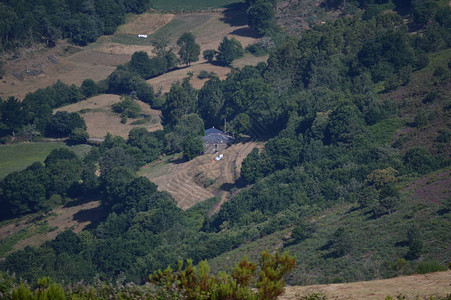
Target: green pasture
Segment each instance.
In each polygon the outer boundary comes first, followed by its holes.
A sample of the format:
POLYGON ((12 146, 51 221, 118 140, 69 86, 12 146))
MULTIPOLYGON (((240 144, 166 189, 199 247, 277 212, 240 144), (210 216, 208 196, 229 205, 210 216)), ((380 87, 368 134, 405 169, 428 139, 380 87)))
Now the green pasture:
POLYGON ((197 28, 201 26, 211 18, 211 16, 203 14, 197 14, 193 14, 185 15, 179 15, 175 16, 173 20, 157 31, 151 37, 162 34, 170 39, 170 43, 175 43, 182 34, 186 32, 190 32, 197 28))
MULTIPOLYGON (((10 173, 24 169, 28 166, 37 161, 43 162, 47 156, 52 150, 63 147, 68 147, 65 143, 59 142, 40 142, 36 143, 23 143, 0 146, 0 178, 4 177, 10 173)), ((89 150, 91 146, 85 145, 76 145, 69 148, 80 156, 85 155, 89 150)))
POLYGON ((152 9, 160 10, 179 11, 191 11, 212 9, 223 8, 229 5, 236 3, 245 2, 238 0, 192 0, 188 1, 180 0, 151 0, 150 5, 152 9))

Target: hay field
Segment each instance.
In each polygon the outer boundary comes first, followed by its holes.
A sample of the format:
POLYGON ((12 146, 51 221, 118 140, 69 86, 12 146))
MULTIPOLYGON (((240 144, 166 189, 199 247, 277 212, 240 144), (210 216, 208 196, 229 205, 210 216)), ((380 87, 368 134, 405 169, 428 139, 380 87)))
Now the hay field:
POLYGON ((108 132, 116 136, 120 136, 127 138, 130 130, 135 127, 143 127, 150 131, 154 131, 162 129, 160 118, 160 111, 158 110, 151 109, 149 105, 138 100, 135 101, 140 105, 143 114, 150 115, 152 118, 150 122, 142 125, 131 125, 132 119, 128 120, 127 124, 120 123, 121 117, 112 111, 111 106, 113 104, 121 101, 120 96, 111 94, 104 94, 102 95, 96 96, 80 102, 56 109, 55 111, 82 112, 81 115, 85 120, 90 138, 103 138, 108 132))
POLYGON ((221 194, 229 192, 227 186, 233 184, 240 175, 241 164, 243 159, 249 154, 254 147, 261 147, 261 144, 250 140, 244 140, 244 141, 233 145, 223 152, 224 156, 220 161, 213 160, 216 155, 207 154, 198 157, 189 162, 171 161, 162 165, 149 165, 143 168, 140 173, 148 178, 157 185, 159 190, 169 192, 174 198, 178 204, 183 209, 187 209, 197 203, 221 194))
POLYGON ((439 296, 443 297, 451 294, 451 270, 443 272, 430 273, 422 275, 403 276, 389 279, 337 284, 332 284, 309 286, 290 286, 285 289, 285 294, 279 297, 280 300, 293 299, 299 299, 301 296, 311 294, 315 292, 319 292, 327 296, 327 299, 353 299, 357 300, 364 299, 386 299, 387 295, 396 299, 434 299, 430 296, 439 296), (405 298, 395 298, 399 295, 405 296, 405 298))

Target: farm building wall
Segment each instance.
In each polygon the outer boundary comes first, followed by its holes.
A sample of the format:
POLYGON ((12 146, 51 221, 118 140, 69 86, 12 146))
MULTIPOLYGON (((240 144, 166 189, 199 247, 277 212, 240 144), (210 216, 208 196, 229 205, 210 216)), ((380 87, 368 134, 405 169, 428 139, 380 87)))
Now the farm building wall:
POLYGON ((225 143, 204 143, 204 149, 206 154, 212 154, 216 153, 221 152, 227 148, 229 144, 225 143))

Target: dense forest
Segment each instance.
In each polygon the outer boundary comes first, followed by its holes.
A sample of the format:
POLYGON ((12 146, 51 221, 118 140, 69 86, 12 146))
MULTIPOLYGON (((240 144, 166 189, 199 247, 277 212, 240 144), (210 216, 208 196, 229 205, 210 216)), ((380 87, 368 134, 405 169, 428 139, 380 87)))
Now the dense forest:
MULTIPOLYGON (((52 108, 106 91, 127 95, 134 91, 136 97, 162 109, 164 130, 149 132, 142 128, 132 129, 127 140, 109 135, 83 159, 66 149, 54 150, 43 163, 35 163, 25 170, 7 175, 0 183, 0 202, 3 219, 49 209, 71 198, 98 195, 109 215, 97 225, 78 234, 68 230, 40 247, 29 247, 13 253, 0 263, 1 268, 30 281, 45 276, 70 282, 117 278, 142 283, 155 271, 177 263, 180 258, 190 258, 197 264, 279 231, 289 229, 292 233, 286 249, 301 252, 322 231, 311 218, 339 206, 348 207, 362 219, 383 223, 409 204, 401 183, 449 167, 451 134, 448 122, 437 134, 436 148, 406 147, 401 140, 391 142, 394 131, 408 122, 411 128, 422 128, 435 117, 449 118, 450 102, 446 97, 450 79, 451 9, 444 1, 348 1, 357 11, 337 19, 334 23, 318 25, 297 37, 286 36, 277 29, 273 13, 263 14, 264 20, 251 19, 260 9, 272 11, 275 1, 248 1, 249 22, 261 34, 274 41, 267 62, 233 71, 223 80, 213 76, 199 91, 193 88, 188 78, 181 83, 175 83, 167 94, 156 97, 152 89, 144 80, 173 68, 176 55, 163 47, 155 58, 136 52, 129 63, 120 67, 103 82, 85 81, 80 88, 57 82, 53 86, 31 93, 21 102, 13 98, 2 102, 2 131, 9 135, 16 127, 31 126, 52 136, 66 136, 77 128, 86 129, 83 120, 69 114, 52 114, 52 108), (246 187, 225 203, 216 215, 208 216, 211 206, 219 200, 213 197, 183 212, 171 197, 147 179, 136 175, 138 168, 166 154, 183 152, 189 160, 205 127, 221 127, 224 118, 230 121, 229 130, 237 136, 244 134, 266 142, 263 150, 254 149, 243 162, 240 179, 234 188, 246 187), (431 63, 430 57, 441 54, 441 64, 436 66, 428 80, 434 82, 431 90, 425 90, 421 105, 427 109, 434 104, 435 116, 420 110, 413 116, 404 115, 406 103, 389 98, 391 92, 404 88, 431 63), (98 165, 101 176, 94 175, 98 165)), ((317 268, 317 273, 307 275, 310 283, 362 280, 413 273, 423 260, 431 269, 444 269, 435 259, 446 257, 451 240, 450 233, 445 230, 450 219, 451 201, 440 203, 440 213, 433 212, 434 228, 423 235, 415 224, 415 213, 392 220, 391 226, 399 231, 394 238, 398 248, 396 254, 378 246, 368 261, 360 262, 361 249, 386 236, 372 236, 368 245, 362 245, 352 224, 344 224, 329 234, 324 243, 315 245, 316 252, 326 253, 324 257, 297 262, 300 267, 288 281, 293 284, 307 283, 301 270, 317 268), (433 250, 423 242, 436 233, 433 250)), ((86 37, 67 24, 77 24, 77 20, 56 17, 70 10, 78 12, 77 17, 104 24, 97 5, 106 1, 98 1, 95 8, 61 3, 49 23, 56 31, 80 44, 86 37), (96 14, 85 13, 87 9, 98 9, 96 14)), ((12 14, 51 10, 48 6, 15 1, 1 4, 12 14), (30 9, 19 10, 19 3, 30 9)), ((30 37, 29 24, 22 24, 23 31, 2 31, 3 45, 14 37, 16 42, 30 37)), ((113 12, 142 11, 146 5, 125 6, 119 1, 110 1, 119 8, 113 12)), ((344 9, 341 1, 324 1, 329 9, 344 9)), ((107 25, 100 25, 94 36, 107 32, 107 25)))

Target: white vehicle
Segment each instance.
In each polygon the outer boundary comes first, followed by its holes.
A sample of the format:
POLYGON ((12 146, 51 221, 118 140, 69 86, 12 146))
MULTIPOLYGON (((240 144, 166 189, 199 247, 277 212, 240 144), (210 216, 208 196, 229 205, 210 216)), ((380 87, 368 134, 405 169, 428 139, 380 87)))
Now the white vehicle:
POLYGON ((138 34, 138 37, 141 38, 146 38, 149 36, 142 34, 138 34))
POLYGON ((215 156, 215 160, 218 161, 222 159, 223 158, 223 154, 219 154, 216 158, 215 156))

